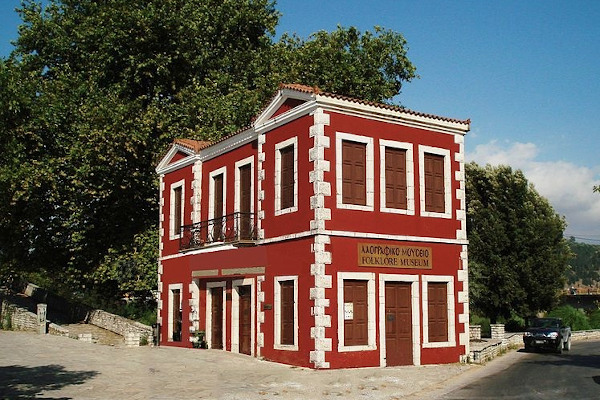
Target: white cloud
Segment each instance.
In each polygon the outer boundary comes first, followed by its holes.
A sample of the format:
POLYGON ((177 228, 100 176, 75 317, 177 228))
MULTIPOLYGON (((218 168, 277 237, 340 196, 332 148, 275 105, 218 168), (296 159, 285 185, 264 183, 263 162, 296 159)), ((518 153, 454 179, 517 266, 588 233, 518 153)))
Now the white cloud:
POLYGON ((495 140, 487 144, 477 146, 473 152, 467 154, 467 160, 476 162, 481 165, 489 164, 494 165, 508 165, 516 169, 522 170, 529 181, 534 184, 536 190, 550 201, 557 213, 565 216, 568 223, 566 234, 586 237, 594 239, 600 239, 600 194, 591 192, 594 185, 600 185, 600 165, 592 168, 578 166, 572 163, 563 161, 536 161, 539 151, 535 144, 515 142, 504 145, 500 144, 495 140))

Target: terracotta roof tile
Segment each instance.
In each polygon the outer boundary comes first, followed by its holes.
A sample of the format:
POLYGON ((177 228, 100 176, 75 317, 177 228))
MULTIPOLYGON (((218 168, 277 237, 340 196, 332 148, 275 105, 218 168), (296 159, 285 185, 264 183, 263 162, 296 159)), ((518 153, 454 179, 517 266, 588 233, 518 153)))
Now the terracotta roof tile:
POLYGON ((192 150, 197 153, 201 150, 208 147, 212 145, 213 143, 209 141, 201 141, 189 139, 176 139, 175 138, 174 143, 192 150))
POLYGON ((462 120, 451 118, 410 110, 402 106, 363 100, 344 95, 327 92, 323 92, 319 87, 311 87, 306 85, 296 84, 286 84, 282 83, 279 87, 281 89, 287 89, 294 90, 305 93, 317 94, 323 96, 332 98, 380 108, 407 113, 411 115, 435 119, 443 121, 466 124, 470 124, 470 119, 462 120))

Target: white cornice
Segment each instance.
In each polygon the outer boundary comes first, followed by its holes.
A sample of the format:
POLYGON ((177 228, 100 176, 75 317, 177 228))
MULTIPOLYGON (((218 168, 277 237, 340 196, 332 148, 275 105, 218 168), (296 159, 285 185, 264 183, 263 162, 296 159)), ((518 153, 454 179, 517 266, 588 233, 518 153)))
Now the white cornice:
POLYGON ((327 96, 317 95, 316 102, 327 111, 334 111, 349 115, 354 115, 413 127, 424 128, 438 132, 463 135, 470 130, 470 126, 468 123, 456 121, 449 121, 423 115, 416 115, 411 113, 398 110, 393 110, 371 105, 363 104, 341 99, 338 99, 327 96))
POLYGON ((302 104, 277 116, 267 120, 265 120, 260 123, 255 123, 254 128, 257 133, 262 133, 276 128, 300 117, 304 115, 308 115, 318 107, 317 103, 313 100, 309 100, 302 104))
POLYGON ((199 154, 194 157, 198 160, 203 161, 211 159, 238 147, 256 140, 258 135, 254 129, 250 128, 246 130, 229 137, 206 148, 201 150, 199 154))

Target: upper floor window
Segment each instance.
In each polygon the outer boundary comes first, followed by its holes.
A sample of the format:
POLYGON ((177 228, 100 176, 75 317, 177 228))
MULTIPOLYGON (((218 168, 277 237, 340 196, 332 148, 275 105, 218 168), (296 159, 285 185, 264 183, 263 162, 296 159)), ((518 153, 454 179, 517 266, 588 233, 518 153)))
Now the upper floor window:
POLYGON ((386 212, 414 215, 414 181, 413 158, 413 145, 409 143, 405 143, 387 140, 380 140, 380 155, 381 159, 380 166, 380 205, 381 211, 386 212))
POLYGON ((446 149, 435 148, 426 146, 419 146, 420 168, 420 178, 421 216, 435 216, 445 218, 451 218, 451 190, 450 167, 450 151, 446 149))
POLYGON ((253 155, 235 163, 235 197, 234 212, 239 213, 235 221, 238 235, 240 239, 249 239, 253 237, 255 231, 254 226, 254 182, 253 178, 254 174, 254 162, 253 155))
POLYGON ((374 199, 373 186, 374 169, 373 162, 373 138, 338 132, 336 138, 336 173, 337 195, 337 207, 341 208, 372 211, 374 199))
POLYGON ((181 235, 181 231, 184 219, 184 180, 180 180, 180 181, 173 183, 170 188, 170 202, 169 225, 169 237, 171 240, 178 239, 181 235))
POLYGON ((297 136, 276 144, 275 149, 275 215, 279 215, 297 211, 298 197, 297 147, 297 136))
POLYGON ((213 241, 221 241, 224 231, 224 221, 222 217, 226 214, 226 190, 226 167, 222 167, 210 173, 209 190, 209 224, 207 225, 209 238, 213 241))

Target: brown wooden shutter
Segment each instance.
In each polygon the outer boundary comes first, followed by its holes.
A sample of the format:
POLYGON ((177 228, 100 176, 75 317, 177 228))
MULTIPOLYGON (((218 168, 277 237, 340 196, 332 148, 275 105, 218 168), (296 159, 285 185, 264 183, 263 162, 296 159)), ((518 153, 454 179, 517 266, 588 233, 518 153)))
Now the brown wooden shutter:
POLYGON ((407 209, 407 193, 406 170, 406 150, 386 147, 385 150, 385 179, 386 201, 386 207, 390 208, 407 209))
POLYGON ((289 208, 294 206, 294 185, 295 181, 294 174, 294 146, 290 145, 280 150, 281 162, 281 185, 280 187, 281 209, 289 208))
POLYGON ((182 187, 180 186, 173 189, 173 195, 174 197, 173 202, 174 206, 173 215, 174 219, 173 226, 175 235, 179 235, 181 233, 182 221, 182 187))
POLYGON ((344 204, 366 205, 366 144, 343 140, 342 145, 342 200, 344 204))
POLYGON ((213 226, 213 241, 220 241, 223 231, 223 221, 219 219, 223 216, 223 198, 224 194, 223 181, 223 174, 219 174, 213 178, 214 180, 214 191, 213 226))
POLYGON ((239 220, 240 225, 239 230, 240 239, 251 239, 252 230, 251 202, 252 196, 251 187, 251 182, 252 178, 251 173, 251 164, 246 164, 239 168, 240 179, 239 196, 240 201, 239 210, 240 213, 239 220))
POLYGON ((172 331, 172 337, 173 341, 181 341, 182 319, 182 314, 180 306, 181 302, 181 294, 179 289, 175 289, 171 291, 173 300, 172 307, 173 322, 172 331))
POLYGON ((434 283, 429 282, 427 286, 428 288, 428 320, 429 342, 448 342, 448 319, 447 288, 446 282, 434 283))
POLYGON ((367 281, 355 280, 344 280, 344 303, 352 303, 353 313, 352 319, 344 319, 344 345, 348 346, 357 345, 368 345, 368 319, 367 296, 367 281))
POLYGON ((286 345, 294 345, 294 281, 290 280, 290 281, 280 281, 281 297, 281 334, 280 336, 281 344, 286 345))
POLYGON ((444 172, 444 156, 426 153, 424 156, 425 191, 425 211, 443 213, 445 212, 445 195, 444 172))

